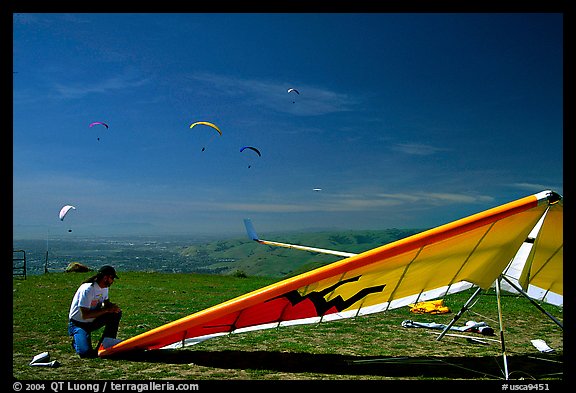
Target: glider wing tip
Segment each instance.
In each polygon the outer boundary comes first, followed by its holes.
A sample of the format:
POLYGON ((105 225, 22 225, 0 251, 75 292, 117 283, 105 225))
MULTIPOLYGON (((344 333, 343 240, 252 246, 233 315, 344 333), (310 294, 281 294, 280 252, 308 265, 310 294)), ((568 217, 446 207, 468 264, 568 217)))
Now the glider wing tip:
POLYGON ((257 234, 252 223, 251 219, 247 218, 248 219, 244 219, 244 223, 248 236, 251 240, 258 241, 259 241, 259 239, 257 234))
POLYGON ((548 196, 548 200, 550 204, 555 204, 561 200, 563 196, 553 191, 550 191, 550 193, 548 196))

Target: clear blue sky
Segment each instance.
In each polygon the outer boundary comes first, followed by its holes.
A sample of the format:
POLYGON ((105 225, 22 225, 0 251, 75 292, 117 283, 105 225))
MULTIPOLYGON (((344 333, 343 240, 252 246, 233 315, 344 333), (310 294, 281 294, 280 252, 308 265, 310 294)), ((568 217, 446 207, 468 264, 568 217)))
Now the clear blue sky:
POLYGON ((13 238, 57 236, 208 234, 244 236, 243 218, 251 217, 260 233, 315 228, 354 229, 419 228, 436 226, 548 188, 563 194, 563 14, 545 13, 383 14, 238 14, 22 13, 13 15, 13 238), (222 137, 207 127, 188 128, 196 121, 210 121, 222 129, 222 137), (61 222, 58 218, 59 209, 68 203, 77 207, 61 222), (261 149, 261 158, 239 149, 248 145, 261 149), (106 122, 110 128, 88 126, 94 121, 106 122), (288 93, 288 88, 296 88, 301 94, 288 93))

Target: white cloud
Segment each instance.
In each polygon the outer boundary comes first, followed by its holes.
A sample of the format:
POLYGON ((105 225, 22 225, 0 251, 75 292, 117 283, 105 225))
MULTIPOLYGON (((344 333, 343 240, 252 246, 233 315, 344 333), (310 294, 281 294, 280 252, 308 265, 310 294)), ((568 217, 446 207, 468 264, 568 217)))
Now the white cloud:
POLYGON ((435 154, 436 152, 446 151, 450 150, 446 148, 442 148, 424 144, 412 143, 398 143, 400 144, 393 145, 391 149, 411 155, 418 155, 422 156, 435 154))
POLYGON ((188 76, 188 78, 200 83, 207 85, 208 89, 200 94, 209 94, 216 93, 220 96, 224 94, 230 97, 240 97, 246 99, 252 104, 258 104, 282 112, 286 112, 298 115, 314 116, 351 110, 356 104, 356 100, 345 94, 309 85, 300 85, 296 87, 300 94, 296 97, 288 92, 288 88, 295 87, 285 82, 278 82, 254 79, 244 79, 208 73, 196 73, 188 76))
POLYGON ((118 77, 114 77, 98 81, 91 84, 83 83, 70 83, 66 85, 60 83, 54 84, 54 89, 60 98, 69 99, 77 99, 90 94, 102 94, 112 91, 123 90, 142 86, 147 84, 150 80, 146 79, 126 78, 118 77))
MULTIPOLYGON (((525 190, 539 192, 539 191, 550 190, 558 192, 562 192, 563 191, 559 190, 557 185, 543 184, 532 183, 522 182, 518 182, 520 183, 516 183, 510 184, 511 187, 520 189, 525 190)), ((560 185, 560 189, 562 188, 560 185)))
POLYGON ((230 211, 268 212, 273 213, 325 211, 326 212, 355 212, 377 210, 393 207, 398 207, 418 204, 422 207, 433 207, 456 204, 480 204, 494 201, 493 197, 482 195, 474 195, 450 193, 445 193, 385 194, 381 193, 372 195, 354 195, 350 194, 334 195, 320 201, 312 201, 308 199, 300 204, 296 201, 283 203, 254 203, 216 202, 197 204, 198 206, 207 209, 230 211))

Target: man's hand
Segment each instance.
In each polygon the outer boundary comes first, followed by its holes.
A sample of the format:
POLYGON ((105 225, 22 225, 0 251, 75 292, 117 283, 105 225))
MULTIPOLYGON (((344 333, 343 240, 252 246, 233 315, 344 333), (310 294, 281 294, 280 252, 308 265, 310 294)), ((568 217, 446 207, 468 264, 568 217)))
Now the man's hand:
POLYGON ((103 310, 104 310, 108 313, 117 313, 121 312, 121 310, 119 306, 114 303, 107 301, 103 304, 103 310))

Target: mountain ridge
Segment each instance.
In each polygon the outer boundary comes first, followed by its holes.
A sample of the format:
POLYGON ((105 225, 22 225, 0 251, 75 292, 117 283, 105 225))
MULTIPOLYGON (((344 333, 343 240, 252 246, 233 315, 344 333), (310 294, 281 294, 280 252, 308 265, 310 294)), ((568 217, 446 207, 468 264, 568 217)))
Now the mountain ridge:
MULTIPOLYGON (((288 277, 302 273, 342 259, 342 257, 260 244, 248 239, 235 238, 227 240, 221 240, 188 246, 180 250, 180 254, 185 258, 203 259, 206 263, 205 270, 220 274, 242 274, 254 276, 288 277)), ((298 245, 355 253, 360 253, 421 232, 423 229, 402 229, 392 228, 383 230, 365 230, 331 231, 296 233, 273 233, 263 238, 267 240, 298 245)))

